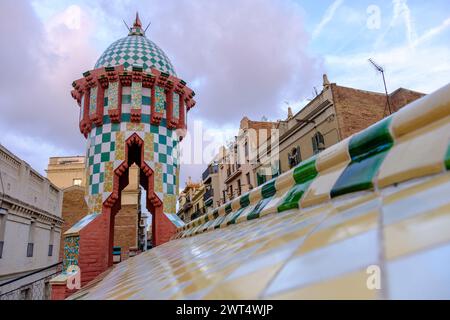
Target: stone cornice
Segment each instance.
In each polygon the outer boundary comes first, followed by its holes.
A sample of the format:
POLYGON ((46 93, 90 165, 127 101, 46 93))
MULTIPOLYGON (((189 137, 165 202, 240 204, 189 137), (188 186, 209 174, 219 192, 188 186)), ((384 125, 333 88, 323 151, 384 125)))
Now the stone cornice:
POLYGON ((18 199, 12 197, 6 194, 0 193, 0 197, 2 197, 2 207, 8 210, 9 214, 20 213, 31 218, 35 218, 39 221, 45 222, 54 223, 60 227, 65 220, 49 212, 28 204, 18 199))

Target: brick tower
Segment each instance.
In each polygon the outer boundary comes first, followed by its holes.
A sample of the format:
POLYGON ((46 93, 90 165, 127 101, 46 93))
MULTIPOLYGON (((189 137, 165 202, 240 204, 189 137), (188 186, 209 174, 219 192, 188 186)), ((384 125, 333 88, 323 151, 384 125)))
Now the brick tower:
POLYGON ((71 265, 79 265, 81 272, 81 281, 82 285, 93 279, 113 264, 112 257, 114 233, 114 219, 121 206, 121 191, 128 185, 128 169, 134 162, 140 169, 140 185, 147 191, 146 206, 152 216, 153 245, 157 246, 167 241, 183 223, 176 215, 176 202, 178 191, 179 162, 178 146, 186 131, 186 112, 195 105, 193 91, 187 87, 185 82, 177 77, 174 68, 165 54, 159 47, 146 37, 137 13, 136 18, 127 36, 111 44, 101 56, 93 69, 84 73, 82 78, 73 82, 72 96, 77 102, 80 108, 79 128, 81 132, 87 140, 86 157, 86 200, 89 210, 88 214, 65 233, 64 256, 64 269, 71 265))

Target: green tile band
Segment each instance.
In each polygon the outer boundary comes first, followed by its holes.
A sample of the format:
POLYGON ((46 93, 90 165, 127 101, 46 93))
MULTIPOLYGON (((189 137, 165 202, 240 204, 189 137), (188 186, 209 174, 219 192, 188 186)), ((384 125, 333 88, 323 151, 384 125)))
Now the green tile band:
POLYGON ((446 155, 444 160, 445 164, 447 170, 450 170, 450 142, 447 150, 446 155))
POLYGON ((352 137, 349 143, 349 152, 351 157, 351 161, 334 185, 331 191, 331 197, 334 197, 352 192, 365 190, 373 188, 373 179, 392 145, 393 145, 393 139, 389 131, 390 124, 393 117, 388 117, 352 137))
POLYGON ((247 220, 252 220, 260 217, 260 214, 261 212, 264 208, 272 199, 272 197, 268 197, 270 198, 265 198, 258 202, 256 206, 254 208, 247 216, 247 220))
POLYGON ((229 202, 225 207, 225 213, 227 214, 231 212, 232 211, 231 202, 229 202))
POLYGON ((214 229, 216 229, 220 228, 220 226, 223 222, 225 220, 226 216, 222 216, 218 217, 215 221, 214 225, 214 229))
POLYGON ((261 191, 262 197, 265 198, 271 197, 276 193, 276 189, 275 185, 276 179, 272 179, 272 180, 263 185, 261 191))
POLYGON ((249 193, 246 194, 242 196, 241 196, 240 200, 240 204, 241 208, 245 208, 246 207, 250 204, 249 193))
POLYGON ((300 206, 298 204, 301 198, 313 180, 317 176, 316 161, 316 157, 314 157, 309 159, 302 163, 294 169, 293 174, 294 179, 296 183, 286 194, 283 198, 280 205, 276 208, 278 212, 282 212, 291 209, 297 208, 300 206))
POLYGON ((227 217, 227 225, 235 224, 237 219, 241 214, 244 210, 244 208, 240 208, 240 209, 233 213, 230 213, 227 217))

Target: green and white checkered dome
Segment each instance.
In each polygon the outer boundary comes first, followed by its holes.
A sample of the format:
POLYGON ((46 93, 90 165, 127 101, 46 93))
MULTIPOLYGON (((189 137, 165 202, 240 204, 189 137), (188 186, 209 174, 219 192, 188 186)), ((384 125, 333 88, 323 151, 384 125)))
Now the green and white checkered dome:
POLYGON ((150 68, 154 68, 160 71, 176 76, 176 73, 172 64, 164 52, 152 41, 144 36, 142 30, 140 34, 132 31, 128 36, 118 40, 111 44, 101 56, 95 64, 95 68, 116 66, 120 65, 124 65, 125 69, 130 69, 134 65, 138 65, 143 66, 143 70, 150 71, 150 68))

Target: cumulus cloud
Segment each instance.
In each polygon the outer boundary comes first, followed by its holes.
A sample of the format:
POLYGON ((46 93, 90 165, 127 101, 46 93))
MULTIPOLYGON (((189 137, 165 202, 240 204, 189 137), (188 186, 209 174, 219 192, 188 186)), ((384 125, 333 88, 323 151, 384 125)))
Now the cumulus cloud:
POLYGON ((92 66, 98 53, 93 50, 89 42, 90 17, 78 6, 73 5, 56 14, 44 23, 37 18, 29 3, 22 1, 11 1, 7 0, 0 3, 0 24, 2 31, 0 41, 8 45, 2 47, 0 54, 3 75, 0 79, 0 105, 2 113, 0 124, 4 133, 0 141, 14 152, 21 152, 17 137, 21 138, 32 146, 35 154, 28 154, 30 158, 26 160, 40 169, 46 166, 36 159, 42 159, 41 153, 51 156, 61 155, 68 150, 74 153, 82 153, 84 143, 78 130, 78 109, 70 95, 71 82, 92 66), (16 136, 16 139, 7 139, 8 136, 16 136))
POLYGON ((111 6, 106 2, 100 2, 103 17, 116 17, 118 24, 114 26, 114 31, 124 35, 121 19, 126 11, 128 20, 133 16, 135 10, 139 10, 142 23, 153 22, 146 34, 165 51, 174 65, 178 75, 185 80, 197 93, 196 99, 198 103, 191 116, 198 117, 219 124, 229 122, 238 122, 244 114, 259 119, 264 115, 269 116, 277 112, 277 108, 286 100, 297 100, 311 90, 311 79, 318 75, 320 62, 308 54, 309 37, 305 31, 301 8, 293 1, 246 0, 218 1, 199 0, 194 2, 186 0, 168 1, 155 0, 143 3, 128 1, 111 6))
MULTIPOLYGON (((308 36, 304 30, 301 8, 292 1, 247 0, 217 1, 198 0, 194 2, 185 0, 169 1, 156 0, 151 2, 119 1, 111 5, 110 1, 89 2, 84 0, 75 5, 64 5, 49 0, 42 4, 46 16, 44 20, 39 20, 28 3, 7 0, 0 3, 0 22, 3 30, 8 30, 14 24, 14 32, 0 34, 1 42, 11 44, 0 51, 0 61, 9 61, 2 69, 6 75, 0 84, 0 102, 3 108, 0 123, 7 132, 16 134, 41 145, 40 140, 45 140, 52 146, 38 152, 53 152, 47 156, 54 156, 55 150, 70 150, 74 153, 83 153, 84 140, 77 129, 78 110, 70 95, 72 81, 80 77, 82 72, 91 69, 101 52, 112 42, 126 35, 122 17, 129 23, 138 9, 144 23, 153 21, 146 35, 160 46, 170 58, 178 73, 196 92, 197 106, 189 113, 189 124, 194 119, 201 119, 210 127, 221 128, 239 125, 239 120, 245 115, 258 120, 264 115, 270 118, 278 117, 284 101, 297 101, 311 92, 311 79, 317 78, 319 61, 308 54, 308 36)), ((3 142, 14 150, 14 145, 3 142)))

